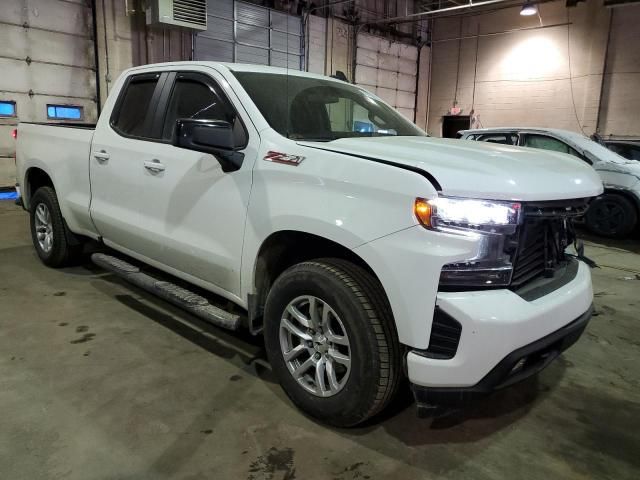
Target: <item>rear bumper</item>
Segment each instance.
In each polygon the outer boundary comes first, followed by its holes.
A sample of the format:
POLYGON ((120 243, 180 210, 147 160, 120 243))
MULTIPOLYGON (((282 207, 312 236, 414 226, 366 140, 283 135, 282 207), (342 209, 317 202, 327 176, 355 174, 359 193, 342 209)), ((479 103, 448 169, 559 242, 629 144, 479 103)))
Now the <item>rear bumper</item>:
POLYGON ((588 310, 570 323, 546 336, 540 339, 513 351, 507 355, 485 376, 475 385, 468 387, 456 387, 448 388, 426 387, 412 384, 412 389, 419 408, 430 407, 434 405, 451 403, 468 399, 480 394, 486 394, 512 385, 536 374, 547 366, 564 351, 574 344, 580 338, 592 316, 593 309, 591 305, 588 310))

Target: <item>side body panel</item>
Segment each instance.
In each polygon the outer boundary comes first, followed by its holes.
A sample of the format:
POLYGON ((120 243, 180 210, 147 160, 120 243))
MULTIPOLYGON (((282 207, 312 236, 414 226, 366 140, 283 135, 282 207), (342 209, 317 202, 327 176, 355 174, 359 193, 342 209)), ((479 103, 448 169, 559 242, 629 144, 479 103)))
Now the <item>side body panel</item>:
POLYGON ((90 218, 89 209, 91 194, 89 174, 89 153, 94 130, 86 128, 60 127, 56 126, 21 123, 19 129, 16 155, 17 177, 22 189, 25 208, 29 209, 29 196, 34 193, 29 191, 26 176, 30 168, 39 168, 48 174, 54 184, 62 213, 69 227, 73 232, 95 238, 97 234, 90 218))

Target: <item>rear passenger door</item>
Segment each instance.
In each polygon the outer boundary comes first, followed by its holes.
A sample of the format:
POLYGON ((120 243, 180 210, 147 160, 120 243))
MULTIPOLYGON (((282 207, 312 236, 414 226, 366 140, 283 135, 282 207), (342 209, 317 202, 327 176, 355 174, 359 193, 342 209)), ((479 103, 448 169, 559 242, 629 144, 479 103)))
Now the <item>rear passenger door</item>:
POLYGON ((91 205, 90 210, 92 219, 98 231, 107 244, 136 252, 143 252, 148 236, 147 221, 142 217, 140 207, 144 197, 143 187, 145 179, 144 162, 155 158, 159 139, 153 137, 152 130, 155 113, 161 93, 169 75, 168 71, 132 75, 125 80, 110 116, 101 116, 93 138, 90 156, 91 205))

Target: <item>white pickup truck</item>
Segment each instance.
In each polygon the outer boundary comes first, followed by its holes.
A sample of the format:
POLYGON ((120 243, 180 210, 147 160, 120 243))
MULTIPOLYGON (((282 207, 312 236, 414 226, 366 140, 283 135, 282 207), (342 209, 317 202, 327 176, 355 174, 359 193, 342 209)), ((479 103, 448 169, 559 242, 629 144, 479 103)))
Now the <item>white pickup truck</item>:
POLYGON ((327 77, 260 66, 194 62, 151 65, 129 69, 116 81, 96 127, 21 123, 18 128, 17 165, 24 206, 30 213, 33 242, 40 259, 55 268, 72 262, 88 239, 101 242, 113 253, 93 254, 94 262, 216 324, 263 334, 269 361, 284 390, 300 409, 332 425, 353 426, 380 412, 394 396, 402 379, 407 376, 421 412, 451 397, 494 391, 538 372, 579 337, 592 314, 592 287, 588 265, 564 250, 576 244, 571 218, 583 214, 589 199, 602 193, 602 182, 593 169, 562 154, 495 145, 430 138, 377 97, 356 86, 327 77), (214 298, 234 303, 237 309, 221 309, 214 298), (148 272, 162 270, 176 281, 148 272))

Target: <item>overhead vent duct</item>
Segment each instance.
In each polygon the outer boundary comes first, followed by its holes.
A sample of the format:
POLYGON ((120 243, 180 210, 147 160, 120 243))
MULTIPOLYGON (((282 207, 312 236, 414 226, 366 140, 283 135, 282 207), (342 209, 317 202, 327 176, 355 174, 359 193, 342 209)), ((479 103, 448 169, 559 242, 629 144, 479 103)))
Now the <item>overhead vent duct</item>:
POLYGON ((604 0, 604 6, 609 8, 616 7, 635 5, 639 4, 640 2, 639 0, 604 0))
POLYGON ((480 7, 487 4, 500 3, 508 1, 509 0, 416 0, 416 7, 417 15, 428 12, 433 13, 445 12, 455 10, 466 9, 476 7, 480 7))
POLYGON ((169 25, 178 26, 195 30, 207 30, 207 0, 153 0, 148 3, 146 14, 146 22, 150 25, 169 25))

